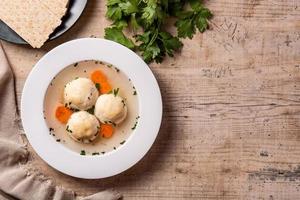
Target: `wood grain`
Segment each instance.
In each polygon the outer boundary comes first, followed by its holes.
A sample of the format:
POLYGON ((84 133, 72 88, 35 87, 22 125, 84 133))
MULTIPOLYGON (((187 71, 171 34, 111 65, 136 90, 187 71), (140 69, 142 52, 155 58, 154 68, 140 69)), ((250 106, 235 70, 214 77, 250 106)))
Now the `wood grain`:
MULTIPOLYGON (((300 194, 300 83, 300 1, 278 0, 220 0, 205 2, 215 15, 211 23, 211 29, 203 34, 198 34, 191 40, 184 40, 185 47, 173 58, 168 58, 161 64, 151 64, 151 68, 158 80, 163 95, 164 107, 163 123, 158 137, 153 147, 144 159, 131 169, 117 176, 101 180, 81 180, 64 175, 47 166, 38 156, 34 155, 32 161, 36 169, 55 180, 58 184, 75 190, 80 194, 90 193, 109 188, 115 188, 124 194, 125 199, 298 199, 300 194)), ((110 23, 105 18, 105 1, 90 0, 86 11, 76 25, 59 39, 49 43, 39 50, 34 50, 24 46, 18 46, 4 42, 4 46, 16 75, 19 101, 25 79, 35 63, 48 51, 60 44, 72 39, 84 37, 103 37, 103 28, 110 23)))

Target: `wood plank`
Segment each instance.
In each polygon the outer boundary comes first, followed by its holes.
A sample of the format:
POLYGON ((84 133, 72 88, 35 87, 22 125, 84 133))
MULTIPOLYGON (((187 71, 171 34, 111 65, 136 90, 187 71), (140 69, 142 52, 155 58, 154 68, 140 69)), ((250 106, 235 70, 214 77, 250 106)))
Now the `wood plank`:
MULTIPOLYGON (((242 0, 207 1, 208 6, 214 11, 215 16, 211 23, 211 30, 203 34, 198 34, 191 40, 184 40, 185 47, 173 58, 166 59, 162 64, 151 64, 151 68, 156 76, 162 90, 164 105, 164 118, 160 134, 153 147, 144 159, 131 169, 120 175, 102 180, 81 180, 64 175, 49 167, 34 154, 32 161, 36 168, 44 174, 51 177, 60 185, 76 190, 80 194, 97 192, 102 189, 115 188, 124 194, 125 199, 295 199, 299 198, 300 176, 299 168, 300 164, 300 54, 300 2, 283 0, 242 0)), ((91 0, 85 13, 72 30, 56 40, 47 44, 40 50, 33 50, 23 46, 3 43, 13 67, 17 78, 18 100, 19 99, 24 82, 33 65, 50 49, 68 40, 83 37, 103 37, 103 28, 110 23, 104 18, 106 2, 91 0)))

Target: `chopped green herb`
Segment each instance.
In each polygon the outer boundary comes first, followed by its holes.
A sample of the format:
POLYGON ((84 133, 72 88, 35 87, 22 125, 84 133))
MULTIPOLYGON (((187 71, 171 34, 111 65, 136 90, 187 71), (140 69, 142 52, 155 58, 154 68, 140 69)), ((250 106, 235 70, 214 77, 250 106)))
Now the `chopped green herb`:
POLYGON ((133 130, 136 129, 138 123, 138 119, 141 117, 137 116, 139 117, 136 117, 136 121, 137 120, 134 125, 131 129, 133 130))
POLYGON ((100 84, 98 83, 96 83, 95 86, 98 90, 99 92, 100 88, 100 84))
POLYGON ((120 142, 120 145, 122 145, 127 141, 123 140, 125 141, 120 142))
POLYGON ((80 77, 75 77, 75 80, 79 78, 80 77))
POLYGON ((78 63, 76 63, 75 62, 74 67, 77 67, 78 65, 78 63))
POLYGON ((137 121, 131 129, 134 130, 136 129, 137 123, 137 121))
POLYGON ((123 107, 127 106, 126 105, 124 100, 122 98, 123 107))
POLYGON ((113 147, 114 150, 116 150, 116 147, 113 147))
POLYGON ((69 108, 71 111, 76 112, 81 111, 79 109, 73 108, 69 108))
POLYGON ((104 154, 107 152, 104 151, 100 153, 104 154))
POLYGON ((96 61, 95 60, 95 64, 98 64, 100 62, 96 61))
POLYGON ((61 140, 60 139, 56 139, 56 142, 60 142, 61 140))
POLYGON ((72 133, 72 130, 70 130, 68 124, 66 127, 66 131, 70 133, 72 133))
POLYGON ((137 92, 135 91, 134 90, 133 95, 137 95, 137 92))
POLYGON ((114 65, 109 64, 106 66, 110 68, 114 65))
POLYGON ((114 96, 117 96, 119 92, 119 88, 115 89, 113 91, 114 96))
POLYGON ((68 105, 68 103, 65 103, 64 107, 67 107, 68 105))
POLYGON ((99 155, 99 152, 95 152, 93 153, 91 154, 93 155, 99 155))
POLYGON ((53 129, 55 128, 50 127, 49 130, 50 132, 55 130, 53 129))
POLYGON ((116 66, 115 69, 117 73, 120 72, 120 71, 116 66))
MULTIPOLYGON (((108 123, 114 125, 112 126, 116 126, 116 123, 112 122, 113 121, 108 121, 108 123)), ((106 120, 106 122, 107 122, 107 121, 106 120)))
POLYGON ((86 154, 85 150, 81 150, 80 155, 86 155, 86 154))

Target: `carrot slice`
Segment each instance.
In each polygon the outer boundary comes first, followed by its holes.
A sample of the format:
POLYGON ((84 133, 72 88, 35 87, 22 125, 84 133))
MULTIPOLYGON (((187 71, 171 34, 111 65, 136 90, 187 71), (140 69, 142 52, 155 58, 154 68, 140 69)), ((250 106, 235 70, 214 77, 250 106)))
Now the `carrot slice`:
POLYGON ((56 110, 55 115, 58 121, 62 122, 60 123, 66 124, 72 114, 72 111, 68 108, 67 108, 64 106, 58 106, 56 110))
POLYGON ((100 85, 100 93, 105 94, 110 92, 111 90, 112 92, 112 88, 110 84, 106 81, 107 82, 101 82, 100 85))
POLYGON ((91 79, 95 84, 99 84, 99 91, 102 95, 103 94, 110 92, 112 89, 112 88, 108 81, 106 76, 100 70, 98 70, 94 71, 91 75, 91 79))
POLYGON ((95 83, 107 82, 107 78, 103 72, 99 70, 94 71, 91 75, 91 80, 95 83))
POLYGON ((114 129, 112 125, 110 124, 101 124, 100 129, 100 134, 105 138, 109 138, 113 135, 114 129))

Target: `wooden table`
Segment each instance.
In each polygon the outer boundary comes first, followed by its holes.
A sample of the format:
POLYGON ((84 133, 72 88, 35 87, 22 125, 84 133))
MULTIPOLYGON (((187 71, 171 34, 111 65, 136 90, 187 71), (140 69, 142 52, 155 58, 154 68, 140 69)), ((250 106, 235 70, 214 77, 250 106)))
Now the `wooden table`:
MULTIPOLYGON (((164 116, 161 130, 155 144, 145 158, 134 167, 123 174, 102 180, 81 180, 64 175, 49 167, 34 154, 32 160, 38 170, 55 180, 58 184, 75 190, 80 194, 96 192, 102 189, 114 188, 124 194, 125 199, 274 199, 299 199, 300 190, 300 0, 220 0, 206 2, 216 16, 211 22, 211 30, 203 34, 198 34, 191 40, 184 40, 185 47, 173 58, 166 59, 162 64, 154 64, 150 66, 157 78, 163 95, 164 107, 164 116)), ((45 53, 61 43, 77 38, 94 36, 103 38, 103 29, 109 23, 105 18, 105 1, 90 0, 86 11, 75 27, 60 38, 49 43, 39 50, 4 42, 4 47, 16 74, 18 97, 19 101, 25 79, 34 65, 45 53)))

